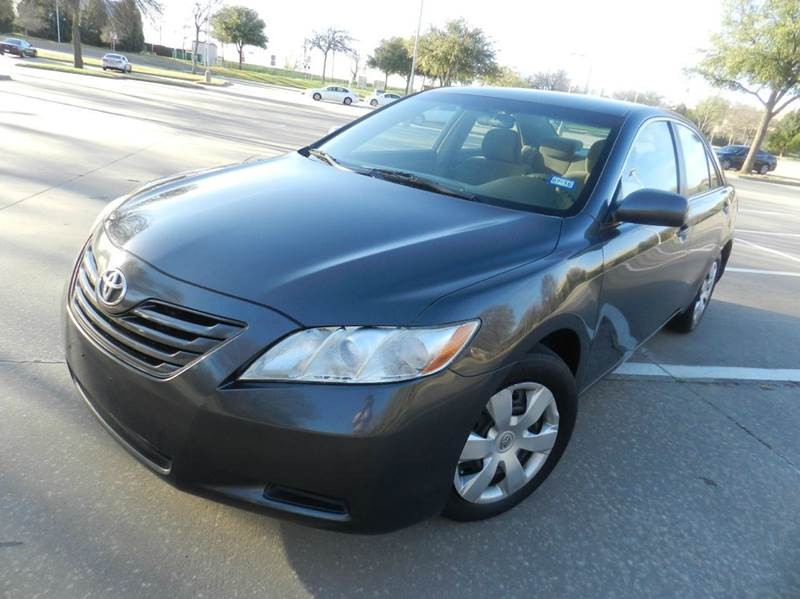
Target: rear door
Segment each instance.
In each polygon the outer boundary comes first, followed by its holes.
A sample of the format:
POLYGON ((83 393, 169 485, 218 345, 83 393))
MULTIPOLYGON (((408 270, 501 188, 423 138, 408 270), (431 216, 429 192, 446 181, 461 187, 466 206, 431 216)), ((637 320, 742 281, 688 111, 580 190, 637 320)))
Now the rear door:
POLYGON ((682 302, 687 305, 696 293, 702 280, 719 254, 733 200, 733 188, 725 185, 707 146, 697 132, 682 124, 674 123, 673 127, 676 132, 682 174, 681 181, 681 192, 689 201, 689 211, 687 217, 687 225, 689 229, 689 250, 682 278, 686 287, 682 302))

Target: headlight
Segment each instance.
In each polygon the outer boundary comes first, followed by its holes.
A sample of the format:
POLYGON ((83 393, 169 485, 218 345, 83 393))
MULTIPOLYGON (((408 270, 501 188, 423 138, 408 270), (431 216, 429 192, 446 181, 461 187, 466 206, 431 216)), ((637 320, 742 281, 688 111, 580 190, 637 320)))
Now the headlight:
POLYGON ((478 320, 465 323, 434 328, 344 327, 330 327, 309 329, 292 334, 264 353, 241 375, 240 380, 298 381, 353 383, 376 383, 407 380, 438 372, 448 366, 473 337, 479 326, 478 320))

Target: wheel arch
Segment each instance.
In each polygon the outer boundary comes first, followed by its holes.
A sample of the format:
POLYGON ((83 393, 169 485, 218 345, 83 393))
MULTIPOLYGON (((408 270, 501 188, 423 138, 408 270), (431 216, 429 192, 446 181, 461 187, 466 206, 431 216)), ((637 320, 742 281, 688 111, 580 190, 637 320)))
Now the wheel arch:
POLYGON ((585 361, 590 341, 587 327, 582 319, 575 315, 562 315, 546 322, 535 329, 526 342, 528 353, 532 353, 542 346, 553 352, 566 364, 577 380, 585 361))

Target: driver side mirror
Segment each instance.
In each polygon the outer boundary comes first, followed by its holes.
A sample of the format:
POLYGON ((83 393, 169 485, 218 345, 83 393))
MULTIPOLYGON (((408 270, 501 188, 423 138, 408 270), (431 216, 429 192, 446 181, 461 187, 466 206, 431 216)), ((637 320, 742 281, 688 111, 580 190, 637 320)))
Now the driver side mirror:
POLYGON ((640 189, 629 194, 621 203, 614 212, 614 216, 618 221, 657 226, 680 227, 686 223, 686 217, 688 210, 688 200, 677 193, 653 189, 640 189))

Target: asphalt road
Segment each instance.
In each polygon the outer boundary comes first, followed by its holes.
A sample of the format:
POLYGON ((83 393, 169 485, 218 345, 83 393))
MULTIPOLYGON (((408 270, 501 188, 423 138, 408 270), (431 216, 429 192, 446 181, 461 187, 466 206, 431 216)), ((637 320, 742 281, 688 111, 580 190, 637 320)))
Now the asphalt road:
POLYGON ((279 153, 302 145, 358 113, 334 106, 310 105, 295 95, 244 85, 218 90, 190 90, 134 81, 118 81, 17 69, 9 58, 0 58, 0 73, 13 77, 0 83, 0 323, 0 597, 221 597, 554 595, 568 597, 800 596, 800 386, 775 369, 800 369, 800 187, 737 179, 742 211, 730 270, 721 282, 703 323, 692 336, 659 333, 633 360, 664 371, 653 376, 620 373, 600 383, 584 396, 572 444, 551 478, 528 501, 497 519, 465 525, 438 518, 387 536, 350 536, 305 528, 194 497, 171 488, 132 459, 100 427, 70 385, 61 353, 59 299, 72 261, 102 204, 150 179, 180 171, 279 153), (666 375, 673 366, 722 367, 731 380, 721 382, 701 368, 687 378, 666 375), (752 368, 768 380, 753 381, 752 368))

